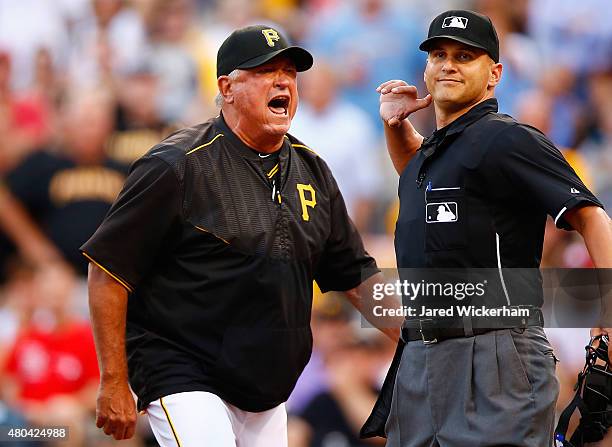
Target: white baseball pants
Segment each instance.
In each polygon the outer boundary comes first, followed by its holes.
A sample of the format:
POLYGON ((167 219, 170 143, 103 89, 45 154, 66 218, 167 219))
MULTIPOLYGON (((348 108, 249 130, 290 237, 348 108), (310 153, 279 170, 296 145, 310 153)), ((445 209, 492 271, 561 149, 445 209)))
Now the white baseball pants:
POLYGON ((224 401, 213 393, 196 391, 179 393, 166 396, 151 403, 146 409, 152 430, 159 445, 165 447, 288 447, 287 432, 287 415, 284 403, 267 411, 257 413, 244 411, 224 401))

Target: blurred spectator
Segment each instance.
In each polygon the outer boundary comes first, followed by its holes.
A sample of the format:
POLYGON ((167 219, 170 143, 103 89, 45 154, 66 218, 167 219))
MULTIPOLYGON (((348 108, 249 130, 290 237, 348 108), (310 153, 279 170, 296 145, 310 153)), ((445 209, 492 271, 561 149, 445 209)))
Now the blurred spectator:
POLYGON ((157 99, 160 95, 158 77, 148 69, 125 76, 118 82, 116 91, 117 99, 115 127, 106 145, 106 152, 111 159, 121 164, 127 169, 131 164, 172 132, 175 128, 170 124, 163 121, 159 114, 157 99))
POLYGON ((501 0, 478 0, 476 4, 477 10, 489 16, 495 25, 500 41, 500 61, 503 65, 503 73, 501 82, 496 88, 496 98, 498 99, 500 112, 516 116, 517 112, 517 103, 523 92, 530 90, 534 90, 542 73, 543 67, 538 49, 533 39, 526 35, 528 0, 518 0, 511 3, 501 0))
MULTIPOLYGON (((579 2, 572 0, 530 0, 529 5, 529 20, 530 34, 534 37, 544 56, 544 63, 550 68, 566 68, 578 75, 607 71, 612 68, 612 61, 610 57, 612 48, 612 28, 609 24, 612 19, 612 11, 607 0, 583 0, 579 2)), ((551 77, 546 76, 547 80, 551 77)))
POLYGON ((148 24, 150 40, 150 53, 147 59, 147 64, 158 79, 158 90, 157 101, 158 113, 161 119, 168 122, 181 121, 190 124, 195 124, 214 110, 214 97, 216 93, 216 83, 215 58, 216 52, 205 39, 204 33, 195 26, 195 6, 193 0, 152 0, 148 18, 148 24))
POLYGON ((334 64, 334 69, 340 77, 340 91, 343 98, 357 105, 368 115, 378 131, 382 132, 379 115, 379 95, 375 90, 378 85, 390 79, 401 78, 421 83, 425 59, 423 55, 414 50, 422 40, 423 32, 418 10, 408 15, 399 14, 397 8, 386 0, 357 0, 342 5, 322 16, 313 18, 311 27, 305 45, 318 56, 323 56, 334 64))
MULTIPOLYGON (((23 259, 34 266, 43 266, 47 263, 61 260, 60 252, 33 221, 20 202, 16 200, 3 184, 0 184, 0 284, 6 279, 3 267, 9 263, 14 248, 23 259)), ((7 277, 15 273, 8 271, 7 277)))
POLYGON ((221 44, 235 29, 254 24, 269 24, 282 31, 282 27, 277 28, 276 25, 269 20, 262 19, 259 15, 258 2, 250 0, 215 0, 215 13, 210 15, 205 23, 204 30, 207 40, 211 42, 212 48, 216 58, 216 53, 221 44))
POLYGON ((376 400, 379 384, 378 382, 381 370, 388 365, 389 358, 386 340, 377 337, 367 340, 356 340, 344 339, 341 345, 326 357, 325 362, 328 388, 314 397, 310 402, 297 416, 293 423, 291 436, 297 445, 316 447, 332 447, 336 446, 361 447, 372 445, 384 445, 384 440, 379 438, 373 442, 360 440, 358 434, 376 400))
POLYGON ((89 324, 74 318, 70 312, 70 297, 75 281, 70 271, 58 266, 51 265, 44 270, 37 272, 34 278, 35 295, 30 308, 23 309, 29 317, 20 331, 6 359, 2 386, 3 394, 10 405, 22 412, 29 423, 35 426, 68 426, 70 431, 69 441, 66 445, 79 446, 83 443, 85 422, 95 407, 95 395, 99 376, 93 338, 89 324))
POLYGON ((0 0, 0 47, 9 53, 13 62, 11 77, 12 87, 18 91, 31 87, 34 72, 33 68, 36 62, 36 54, 42 47, 47 48, 52 57, 54 64, 61 65, 65 64, 68 41, 68 35, 62 9, 58 7, 58 3, 45 0, 0 0))
POLYGON ((59 250, 67 261, 82 275, 86 274, 87 262, 78 251, 78 247, 90 237, 102 220, 121 188, 125 178, 125 167, 108 159, 105 153, 105 143, 111 131, 113 122, 112 115, 114 105, 109 96, 97 91, 79 91, 70 96, 62 109, 63 141, 61 154, 48 151, 36 152, 6 176, 6 181, 11 191, 23 204, 48 238, 59 250))
POLYGON ((608 71, 612 68, 612 28, 608 25, 612 19, 612 10, 606 0, 586 0, 577 3, 571 0, 532 0, 529 4, 529 31, 540 50, 543 65, 547 68, 541 72, 539 85, 548 94, 552 96, 554 103, 550 134, 554 142, 563 146, 575 146, 579 139, 584 122, 584 117, 588 117, 586 78, 597 73, 608 71))
POLYGON ((147 42, 144 24, 140 15, 133 9, 127 6, 123 0, 91 0, 91 8, 86 16, 75 25, 71 41, 69 69, 69 78, 74 85, 80 88, 86 87, 90 88, 105 84, 110 87, 114 78, 124 73, 132 71, 143 64, 147 56, 147 42))
POLYGON ((298 381, 287 403, 288 412, 293 414, 301 412, 310 402, 312 398, 327 388, 327 379, 324 359, 337 350, 339 346, 355 337, 350 323, 351 315, 351 310, 346 304, 345 300, 337 294, 331 293, 322 295, 316 287, 311 322, 313 337, 313 350, 310 360, 298 381))
MULTIPOLYGON (((53 62, 50 52, 47 47, 40 47, 37 52, 35 57, 33 82, 29 91, 32 96, 39 99, 50 112, 55 110, 60 101, 65 88, 65 79, 63 74, 53 62)), ((49 125, 55 126, 56 124, 53 120, 49 125)))
POLYGON ((301 75, 301 100, 297 114, 292 123, 291 134, 308 143, 329 164, 344 198, 350 216, 359 230, 366 230, 381 188, 382 175, 379 158, 379 144, 373 126, 365 113, 357 107, 338 97, 337 78, 329 65, 319 58, 315 68, 301 75))
MULTIPOLYGON (((24 157, 36 148, 48 141, 50 131, 49 112, 50 106, 47 102, 45 97, 33 91, 28 94, 21 92, 18 96, 11 87, 11 56, 6 52, 0 51, 0 132, 3 136, 0 140, 0 175, 12 168, 24 157)), ((39 58, 44 57, 41 49, 39 53, 39 58)))
POLYGON ((36 291, 34 285, 34 279, 35 269, 29 264, 21 261, 17 258, 9 267, 8 272, 8 281, 0 291, 0 372, 19 331, 30 318, 34 307, 33 303, 36 295, 36 291))

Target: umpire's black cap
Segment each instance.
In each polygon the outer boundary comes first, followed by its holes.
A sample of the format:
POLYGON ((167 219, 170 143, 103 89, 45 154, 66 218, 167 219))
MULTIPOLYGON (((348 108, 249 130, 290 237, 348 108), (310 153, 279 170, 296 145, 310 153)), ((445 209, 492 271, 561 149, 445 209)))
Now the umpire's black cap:
POLYGON ((441 14, 434 18, 430 25, 427 39, 420 44, 419 48, 423 51, 429 51, 434 41, 441 38, 451 39, 465 44, 485 50, 496 63, 499 62, 499 41, 498 36, 490 18, 482 14, 467 10, 449 10, 441 14))
POLYGON ((266 25, 255 25, 236 30, 224 41, 217 53, 217 77, 231 73, 234 69, 253 68, 263 64, 282 53, 287 56, 295 63, 297 71, 307 71, 313 64, 313 57, 309 52, 298 46, 290 46, 286 38, 278 31, 266 25))

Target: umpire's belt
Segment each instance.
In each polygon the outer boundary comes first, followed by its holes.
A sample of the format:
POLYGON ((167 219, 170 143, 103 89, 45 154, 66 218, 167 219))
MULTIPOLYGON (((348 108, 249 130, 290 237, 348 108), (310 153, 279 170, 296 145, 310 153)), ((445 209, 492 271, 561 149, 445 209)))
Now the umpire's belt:
POLYGON ((516 306, 517 309, 529 309, 529 316, 521 317, 505 317, 483 323, 483 318, 465 317, 458 317, 427 319, 408 319, 403 322, 401 332, 401 339, 406 343, 412 341, 422 340, 424 344, 431 344, 440 342, 452 338, 469 337, 486 333, 495 330, 511 328, 524 328, 534 326, 543 327, 543 316, 540 309, 532 306, 516 306))

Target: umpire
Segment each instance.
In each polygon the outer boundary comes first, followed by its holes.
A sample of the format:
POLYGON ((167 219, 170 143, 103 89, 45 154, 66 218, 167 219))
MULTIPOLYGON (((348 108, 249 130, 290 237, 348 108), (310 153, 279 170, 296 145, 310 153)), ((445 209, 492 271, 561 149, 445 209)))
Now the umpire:
POLYGON ((97 404, 97 425, 119 440, 132 437, 137 413, 127 380, 138 397, 138 410, 147 412, 155 436, 161 446, 200 446, 283 447, 287 445, 285 402, 310 356, 312 345, 310 322, 313 278, 323 290, 344 291, 358 308, 363 268, 376 268, 348 216, 341 195, 328 167, 312 150, 287 133, 298 104, 296 74, 313 66, 312 55, 302 48, 289 45, 277 30, 264 26, 251 26, 233 32, 218 50, 217 69, 221 115, 204 123, 175 133, 157 145, 134 164, 123 189, 103 223, 81 250, 90 261, 89 282, 90 308, 102 377, 97 404))
MULTIPOLYGON (((453 10, 442 13, 431 22, 428 37, 419 47, 428 54, 424 77, 430 95, 418 99, 416 88, 401 81, 389 81, 380 85, 380 107, 389 153, 399 175, 400 210, 394 237, 399 268, 485 268, 498 270, 504 302, 508 307, 530 304, 505 281, 502 268, 527 268, 537 272, 541 257, 545 223, 548 213, 560 228, 579 231, 597 268, 612 268, 612 231, 608 215, 555 147, 540 131, 499 113, 494 91, 502 76, 497 35, 490 18, 467 10, 453 10), (425 140, 405 118, 411 113, 434 103, 437 130, 425 140)), ((554 355, 543 331, 540 311, 535 307, 526 321, 515 320, 496 330, 480 328, 472 318, 451 318, 447 321, 410 319, 405 321, 397 353, 374 411, 362 430, 362 436, 387 435, 389 447, 551 446, 557 388, 554 355)), ((612 333, 610 328, 594 328, 593 333, 612 333)))

